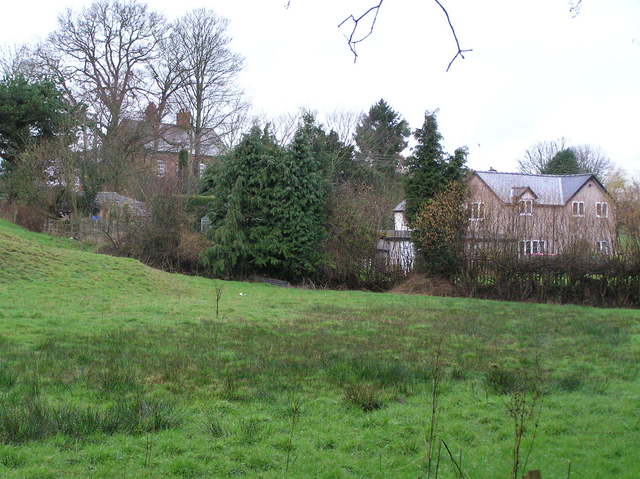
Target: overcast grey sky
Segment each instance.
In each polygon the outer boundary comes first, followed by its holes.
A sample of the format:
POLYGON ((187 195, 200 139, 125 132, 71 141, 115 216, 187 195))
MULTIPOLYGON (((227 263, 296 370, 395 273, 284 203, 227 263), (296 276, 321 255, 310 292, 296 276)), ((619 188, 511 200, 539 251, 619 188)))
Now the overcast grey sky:
MULTIPOLYGON (((322 114, 336 110, 366 110, 382 96, 416 128, 421 124, 425 110, 439 109, 440 128, 449 151, 466 144, 470 150, 470 165, 477 169, 517 170, 517 160, 532 143, 564 136, 573 144, 590 144, 602 147, 617 165, 636 175, 640 167, 640 0, 583 0, 582 14, 572 19, 567 0, 445 0, 463 47, 475 50, 464 60, 456 62, 448 74, 444 71, 456 49, 442 13, 432 0, 388 0, 383 4, 373 36, 360 45, 358 62, 354 64, 343 34, 336 27, 349 13, 362 13, 374 0, 292 0, 287 10, 285 0, 149 0, 148 5, 172 19, 193 8, 206 7, 229 19, 234 49, 246 57, 246 68, 240 79, 256 113, 273 116, 306 107, 322 114)), ((15 44, 40 40, 56 26, 56 17, 65 7, 80 8, 91 3, 87 0, 3 0, 0 45, 15 44)))

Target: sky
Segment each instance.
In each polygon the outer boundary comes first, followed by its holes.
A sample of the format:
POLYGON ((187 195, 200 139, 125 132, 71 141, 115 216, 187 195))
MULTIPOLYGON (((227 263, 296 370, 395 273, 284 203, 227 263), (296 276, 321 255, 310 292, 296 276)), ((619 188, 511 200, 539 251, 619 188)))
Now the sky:
MULTIPOLYGON (((386 0, 381 7, 374 33, 359 46, 357 63, 348 48, 345 36, 351 29, 338 30, 338 24, 350 14, 359 15, 376 1, 372 0, 289 0, 256 0, 148 0, 147 5, 173 20, 193 8, 205 7, 228 19, 233 49, 245 57, 246 67, 239 78, 256 114, 272 117, 305 109, 317 112, 320 118, 335 111, 365 111, 382 97, 415 128, 421 126, 426 111, 438 110, 439 126, 448 152, 460 146, 469 147, 469 166, 478 170, 494 168, 500 171, 517 171, 517 160, 536 142, 566 137, 569 144, 588 144, 602 148, 616 165, 633 175, 640 175, 640 0, 584 0, 580 14, 574 17, 569 12, 569 0, 444 0, 463 48, 473 49, 464 60, 456 61, 449 72, 444 72, 456 48, 444 15, 433 0, 386 0)), ((79 9, 92 3, 84 0, 24 0, 3 3, 0 46, 40 41, 57 26, 57 15, 66 8, 79 9)))

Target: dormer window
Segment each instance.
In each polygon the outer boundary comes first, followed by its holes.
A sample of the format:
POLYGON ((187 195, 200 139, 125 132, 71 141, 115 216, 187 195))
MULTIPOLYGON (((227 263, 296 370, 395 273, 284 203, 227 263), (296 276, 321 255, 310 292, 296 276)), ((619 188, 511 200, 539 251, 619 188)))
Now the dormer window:
POLYGON ((597 202, 596 205, 596 216, 600 218, 607 218, 608 216, 608 204, 605 202, 597 202))
POLYGON ((470 214, 469 219, 474 221, 483 220, 485 216, 485 206, 483 202, 474 202, 470 204, 470 214))
POLYGON ((585 213, 584 212, 584 201, 573 201, 572 204, 572 212, 573 216, 578 217, 583 217, 585 213))
POLYGON ((525 200, 523 200, 519 201, 519 211, 521 216, 531 216, 533 212, 533 200, 529 199, 525 200))

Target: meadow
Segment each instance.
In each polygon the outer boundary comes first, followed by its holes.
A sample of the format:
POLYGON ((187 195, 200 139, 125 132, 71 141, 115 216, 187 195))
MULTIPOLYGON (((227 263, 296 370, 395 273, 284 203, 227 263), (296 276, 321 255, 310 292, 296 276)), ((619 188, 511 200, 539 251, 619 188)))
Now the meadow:
POLYGON ((76 242, 39 235, 0 220, 0 478, 196 478, 239 477, 274 478, 425 478, 435 377, 440 393, 435 437, 446 442, 455 461, 439 446, 438 478, 510 478, 515 425, 508 411, 515 394, 540 392, 539 413, 527 423, 523 449, 528 469, 541 469, 543 479, 560 478, 570 478, 640 478, 640 311, 348 291, 309 290, 173 275, 151 269, 133 260, 96 254, 76 242))

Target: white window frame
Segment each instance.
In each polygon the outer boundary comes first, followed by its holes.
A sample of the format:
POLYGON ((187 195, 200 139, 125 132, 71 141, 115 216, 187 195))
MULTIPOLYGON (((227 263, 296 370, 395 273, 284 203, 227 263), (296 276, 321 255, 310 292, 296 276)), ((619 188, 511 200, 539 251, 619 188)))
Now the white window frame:
POLYGON ((598 240, 600 241, 596 241, 596 248, 599 253, 608 255, 609 253, 610 255, 610 248, 609 241, 607 240, 598 240))
POLYGON ((208 165, 206 163, 200 162, 199 165, 199 177, 202 177, 208 165))
POLYGON ((481 221, 485 219, 485 202, 471 202, 469 210, 469 220, 474 221, 481 221))
POLYGON ((532 216, 533 214, 533 200, 531 199, 526 199, 524 200, 520 200, 519 203, 520 212, 520 216, 532 216))
POLYGON ((162 159, 158 159, 156 163, 157 171, 157 175, 160 177, 164 177, 166 174, 166 160, 162 159))
POLYGON ((596 217, 601 218, 608 218, 608 203, 606 202, 596 202, 596 217))
POLYGON ((547 254, 547 240, 522 240, 520 243, 520 253, 522 256, 543 255, 547 254))
POLYGON ((585 210, 584 201, 573 201, 572 204, 572 215, 575 217, 584 217, 585 215, 585 210))

